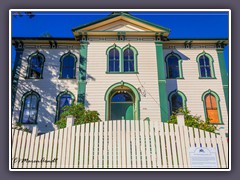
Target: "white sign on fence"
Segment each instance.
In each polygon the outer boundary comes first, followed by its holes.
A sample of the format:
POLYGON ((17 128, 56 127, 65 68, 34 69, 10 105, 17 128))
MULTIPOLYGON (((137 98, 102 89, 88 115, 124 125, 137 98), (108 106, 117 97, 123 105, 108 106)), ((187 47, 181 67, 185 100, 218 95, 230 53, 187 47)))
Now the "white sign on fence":
POLYGON ((218 168, 217 160, 216 156, 216 152, 215 148, 196 147, 195 147, 193 147, 189 148, 190 168, 218 168))

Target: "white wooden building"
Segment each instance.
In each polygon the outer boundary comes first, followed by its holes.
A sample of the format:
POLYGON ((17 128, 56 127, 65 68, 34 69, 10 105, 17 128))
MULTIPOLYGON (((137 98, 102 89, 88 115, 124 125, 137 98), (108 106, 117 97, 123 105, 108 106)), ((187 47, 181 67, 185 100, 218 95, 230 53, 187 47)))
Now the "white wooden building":
POLYGON ((228 44, 228 38, 216 39, 195 39, 191 38, 175 39, 168 38, 170 29, 146 21, 133 16, 128 13, 117 12, 111 14, 105 18, 72 29, 75 38, 34 38, 12 37, 12 43, 16 49, 16 57, 12 79, 12 122, 22 122, 24 127, 31 128, 37 126, 41 134, 57 129, 54 124, 58 119, 63 106, 76 102, 84 103, 87 109, 98 111, 102 121, 121 119, 130 120, 145 120, 166 122, 173 111, 180 107, 189 109, 192 114, 201 116, 204 121, 208 117, 211 123, 217 124, 219 128, 223 128, 228 132, 228 81, 223 52, 224 46, 228 44))

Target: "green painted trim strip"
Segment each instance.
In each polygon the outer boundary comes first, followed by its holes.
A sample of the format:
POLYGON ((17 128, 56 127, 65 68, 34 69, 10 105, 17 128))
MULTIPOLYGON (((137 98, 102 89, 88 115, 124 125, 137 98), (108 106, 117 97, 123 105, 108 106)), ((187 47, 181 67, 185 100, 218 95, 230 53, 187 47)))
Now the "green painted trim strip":
POLYGON ((23 53, 23 49, 16 49, 16 53, 14 67, 12 71, 12 87, 11 91, 12 89, 11 95, 12 93, 11 100, 11 115, 14 109, 15 100, 16 96, 18 83, 20 74, 20 69, 22 64, 21 57, 23 53))
POLYGON ((228 77, 226 69, 226 66, 224 58, 224 49, 217 49, 217 51, 219 63, 221 75, 223 88, 225 99, 226 104, 227 108, 227 111, 229 111, 229 86, 228 77))
POLYGON ((163 49, 162 42, 155 42, 156 47, 157 63, 158 77, 159 95, 160 108, 161 116, 161 120, 162 122, 166 122, 169 119, 168 114, 169 111, 168 110, 167 98, 166 89, 166 83, 165 70, 165 66, 163 53, 163 49))
POLYGON ((85 103, 85 97, 86 85, 87 63, 87 51, 88 43, 86 42, 80 42, 80 60, 79 67, 78 84, 78 97, 77 102, 80 103, 85 103))

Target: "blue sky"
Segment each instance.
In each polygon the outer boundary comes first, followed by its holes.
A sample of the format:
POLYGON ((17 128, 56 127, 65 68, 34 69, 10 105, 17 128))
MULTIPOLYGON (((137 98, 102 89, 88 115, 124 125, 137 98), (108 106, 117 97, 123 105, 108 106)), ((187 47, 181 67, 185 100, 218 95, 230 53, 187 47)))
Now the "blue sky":
MULTIPOLYGON (((151 22, 167 28, 171 28, 171 32, 169 38, 228 38, 228 12, 128 12, 137 17, 151 22)), ((104 17, 110 14, 112 12, 33 12, 35 16, 32 19, 25 15, 21 17, 12 17, 12 37, 41 37, 44 33, 48 33, 55 37, 74 37, 71 29, 77 26, 85 24, 90 22, 104 17)), ((228 46, 226 46, 224 52, 227 69, 228 73, 228 46)), ((15 52, 13 47, 12 49, 12 68, 14 62, 15 56, 15 52)))

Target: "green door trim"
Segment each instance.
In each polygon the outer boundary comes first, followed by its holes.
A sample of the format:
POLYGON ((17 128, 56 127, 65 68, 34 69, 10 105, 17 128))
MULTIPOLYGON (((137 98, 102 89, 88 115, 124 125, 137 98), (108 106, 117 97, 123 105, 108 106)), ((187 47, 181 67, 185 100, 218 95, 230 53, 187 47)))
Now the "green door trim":
POLYGON ((140 95, 138 91, 134 86, 129 83, 121 81, 121 82, 116 83, 110 86, 106 91, 104 99, 105 101, 105 119, 106 121, 109 120, 110 104, 111 104, 110 99, 111 92, 117 87, 122 87, 120 86, 127 87, 132 90, 133 93, 135 97, 134 98, 135 101, 133 103, 134 120, 140 120, 140 99, 141 101, 140 95))

